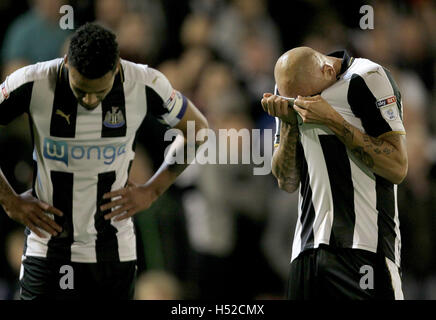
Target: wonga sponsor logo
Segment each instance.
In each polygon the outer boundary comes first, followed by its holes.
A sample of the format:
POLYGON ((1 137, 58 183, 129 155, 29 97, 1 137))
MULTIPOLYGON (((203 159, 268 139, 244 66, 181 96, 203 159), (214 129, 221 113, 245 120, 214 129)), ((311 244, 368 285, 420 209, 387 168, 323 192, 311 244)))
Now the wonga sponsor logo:
POLYGON ((113 163, 117 157, 125 153, 126 145, 114 146, 110 145, 106 146, 98 146, 94 145, 86 146, 77 145, 73 146, 69 146, 65 141, 55 141, 45 137, 43 148, 43 156, 48 159, 63 162, 67 166, 69 165, 69 161, 71 158, 75 160, 103 160, 103 164, 109 165, 113 163))
POLYGON ((56 141, 46 138, 44 140, 43 152, 43 156, 48 159, 64 162, 67 167, 68 165, 68 146, 66 142, 58 141, 56 141))

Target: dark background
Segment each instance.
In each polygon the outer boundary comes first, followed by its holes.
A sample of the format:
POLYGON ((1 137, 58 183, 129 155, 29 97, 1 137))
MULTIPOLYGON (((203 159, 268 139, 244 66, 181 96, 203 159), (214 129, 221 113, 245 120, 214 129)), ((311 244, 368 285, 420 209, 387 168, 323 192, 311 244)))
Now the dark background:
MULTIPOLYGON (((22 1, 2 0, 0 4, 0 58, 1 82, 13 71, 24 65, 59 57, 64 54, 70 31, 59 28, 59 7, 68 3, 74 10, 74 28, 88 21, 98 21, 117 33, 122 58, 156 67, 167 76, 175 88, 183 92, 206 114, 211 128, 273 128, 273 120, 262 112, 259 101, 264 92, 271 92, 274 84, 273 69, 276 60, 285 51, 296 46, 306 45, 325 53, 345 47, 354 57, 366 57, 392 70, 403 96, 405 125, 408 135, 409 175, 399 187, 399 207, 402 237, 402 266, 405 297, 411 299, 436 299, 435 226, 436 124, 434 76, 435 72, 436 14, 434 2, 423 0, 395 1, 335 1, 193 0, 189 1, 153 0, 44 0, 22 1), (367 3, 374 9, 374 29, 362 30, 359 23, 363 15, 358 10, 367 3)), ((296 214, 297 196, 280 191, 271 176, 252 176, 252 165, 193 167, 147 212, 135 216, 138 239, 139 276, 137 288, 137 299, 205 299, 211 298, 284 299, 296 214)), ((31 184, 32 175, 31 160, 32 149, 25 116, 0 129, 0 166, 17 192, 24 192, 31 184)), ((17 298, 17 283, 23 238, 21 226, 12 221, 0 209, 0 300, 17 298)), ((132 175, 138 181, 145 181, 160 164, 165 146, 162 139, 165 128, 155 124, 155 120, 147 116, 138 139, 139 149, 132 175)))

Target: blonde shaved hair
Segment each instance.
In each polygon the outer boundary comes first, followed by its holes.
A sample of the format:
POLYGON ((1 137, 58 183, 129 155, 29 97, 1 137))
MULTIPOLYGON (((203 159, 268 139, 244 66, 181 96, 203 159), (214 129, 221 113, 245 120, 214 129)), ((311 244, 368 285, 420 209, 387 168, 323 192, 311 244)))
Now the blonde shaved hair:
POLYGON ((322 54, 309 47, 298 47, 284 53, 278 60, 275 66, 274 74, 276 82, 279 87, 279 91, 284 91, 283 94, 291 92, 302 91, 304 87, 309 86, 311 78, 315 73, 318 67, 321 68, 324 61, 322 54))

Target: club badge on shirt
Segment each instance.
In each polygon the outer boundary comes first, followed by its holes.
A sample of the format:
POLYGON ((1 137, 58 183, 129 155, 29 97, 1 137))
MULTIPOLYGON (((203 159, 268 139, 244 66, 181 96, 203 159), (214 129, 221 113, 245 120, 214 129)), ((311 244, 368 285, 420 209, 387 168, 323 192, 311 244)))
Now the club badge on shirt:
POLYGON ((112 128, 117 128, 122 127, 125 123, 124 117, 121 110, 119 110, 119 107, 112 106, 114 107, 110 108, 113 110, 111 111, 107 111, 103 124, 107 127, 112 128))
POLYGON ((383 98, 376 101, 377 108, 379 109, 384 119, 388 121, 393 121, 397 119, 399 115, 397 104, 396 105, 397 100, 396 96, 390 96, 383 98))

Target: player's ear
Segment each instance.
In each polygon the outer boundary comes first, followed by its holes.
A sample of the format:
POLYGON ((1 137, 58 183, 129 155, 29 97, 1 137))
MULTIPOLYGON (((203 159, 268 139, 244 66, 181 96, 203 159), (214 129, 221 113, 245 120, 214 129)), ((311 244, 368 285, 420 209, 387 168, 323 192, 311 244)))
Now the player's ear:
POLYGON ((322 68, 322 72, 325 78, 328 80, 336 79, 336 72, 333 66, 330 62, 325 62, 322 68))
POLYGON ((121 67, 120 64, 120 58, 118 58, 118 60, 116 64, 116 66, 114 71, 114 75, 115 75, 119 72, 121 67))
POLYGON ((69 60, 68 55, 65 55, 64 58, 64 66, 68 71, 69 69, 69 60))

